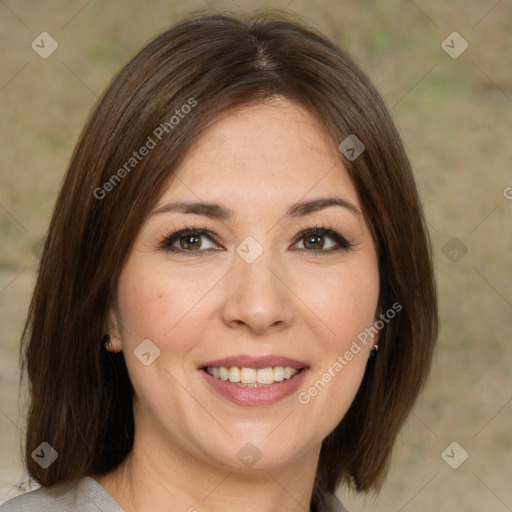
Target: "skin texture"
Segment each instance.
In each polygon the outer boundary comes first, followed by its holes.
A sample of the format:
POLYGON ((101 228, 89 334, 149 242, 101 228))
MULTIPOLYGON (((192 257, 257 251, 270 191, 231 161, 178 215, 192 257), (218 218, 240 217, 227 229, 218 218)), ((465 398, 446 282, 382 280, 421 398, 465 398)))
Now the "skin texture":
MULTIPOLYGON (((212 390, 197 368, 206 361, 234 355, 283 355, 307 362, 311 369, 299 391, 307 390, 351 345, 356 336, 375 321, 379 290, 378 265, 374 244, 363 216, 335 205, 296 219, 285 215, 292 203, 323 197, 341 197, 361 211, 357 192, 333 145, 318 120, 300 106, 282 99, 245 107, 228 112, 210 127, 193 147, 155 209, 170 201, 201 201, 218 203, 234 211, 233 220, 219 220, 177 212, 156 213, 145 220, 122 272, 118 287, 119 303, 108 315, 106 331, 111 335, 114 347, 123 350, 134 390, 135 441, 133 451, 118 469, 107 475, 95 477, 127 512, 138 510, 164 511, 196 508, 199 512, 222 511, 308 511, 322 440, 335 428, 350 406, 360 385, 374 338, 306 405, 299 403, 296 392, 275 405, 252 407, 237 406, 212 390), (158 247, 163 239, 184 227, 209 230, 215 238, 214 242, 203 236, 193 248, 202 250, 202 256, 173 253, 158 247), (302 230, 322 225, 343 235, 354 247, 326 252, 338 244, 327 236, 320 241, 298 237, 302 230), (141 341, 148 338, 160 349, 160 356, 147 367, 132 354, 141 341), (235 252, 238 245, 250 235, 263 247, 263 254, 249 264, 235 252), (249 441, 262 453, 259 462, 250 470, 237 458, 237 452, 249 441)), ((187 235, 172 246, 185 250, 187 235)))

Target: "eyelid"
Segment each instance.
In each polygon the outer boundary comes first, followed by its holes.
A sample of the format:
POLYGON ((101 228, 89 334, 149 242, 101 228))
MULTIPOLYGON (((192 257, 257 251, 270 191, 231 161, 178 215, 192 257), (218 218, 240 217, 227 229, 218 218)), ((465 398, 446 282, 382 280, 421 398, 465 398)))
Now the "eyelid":
MULTIPOLYGON (((212 250, 218 250, 220 245, 211 231, 204 228, 198 228, 191 226, 182 226, 162 239, 159 244, 159 249, 165 250, 171 252, 193 256, 200 256, 212 250), (201 250, 187 250, 172 248, 172 244, 189 233, 196 234, 201 237, 205 237, 218 247, 214 249, 210 248, 201 250)), ((344 250, 348 251, 355 245, 350 242, 342 235, 333 229, 326 226, 317 225, 302 229, 296 236, 292 246, 293 247, 305 237, 311 235, 317 235, 330 238, 335 242, 336 247, 327 250, 299 249, 295 249, 295 251, 316 255, 327 254, 344 250)))
POLYGON ((303 238, 310 235, 318 235, 330 238, 337 244, 337 248, 333 248, 326 250, 317 251, 305 249, 297 249, 300 251, 310 253, 326 254, 340 250, 350 250, 355 244, 350 242, 342 235, 335 230, 326 226, 319 225, 303 229, 297 236, 293 245, 295 245, 303 238))
POLYGON ((218 247, 219 245, 212 233, 208 229, 202 228, 189 227, 185 226, 174 231, 169 235, 165 236, 159 243, 159 248, 170 252, 181 253, 187 253, 191 255, 201 255, 208 250, 195 250, 187 251, 180 249, 175 249, 171 248, 173 243, 180 239, 182 237, 190 233, 196 234, 206 238, 218 247))

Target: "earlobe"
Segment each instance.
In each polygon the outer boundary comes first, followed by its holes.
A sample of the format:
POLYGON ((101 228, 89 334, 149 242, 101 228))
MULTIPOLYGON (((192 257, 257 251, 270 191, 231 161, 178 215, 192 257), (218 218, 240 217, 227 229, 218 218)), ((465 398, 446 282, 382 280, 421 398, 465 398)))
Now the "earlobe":
POLYGON ((103 342, 104 348, 108 351, 112 353, 117 353, 121 352, 122 348, 120 338, 112 336, 109 336, 107 333, 102 340, 103 342))
POLYGON ((377 333, 373 339, 373 340, 370 351, 368 357, 370 359, 376 357, 378 353, 379 348, 378 344, 380 335, 378 334, 377 333))
POLYGON ((379 347, 378 346, 380 339, 380 332, 379 332, 373 337, 372 348, 372 352, 376 352, 377 351, 379 347))
POLYGON ((377 332, 373 335, 372 336, 372 344, 370 352, 369 357, 373 357, 377 355, 377 352, 379 348, 378 344, 380 340, 380 329, 377 328, 377 324, 380 320, 381 316, 379 311, 376 316, 374 320, 374 328, 375 328, 377 332))
POLYGON ((122 348, 119 331, 119 323, 115 312, 113 308, 111 307, 108 312, 105 321, 105 334, 102 340, 105 349, 110 352, 115 353, 121 352, 122 348))

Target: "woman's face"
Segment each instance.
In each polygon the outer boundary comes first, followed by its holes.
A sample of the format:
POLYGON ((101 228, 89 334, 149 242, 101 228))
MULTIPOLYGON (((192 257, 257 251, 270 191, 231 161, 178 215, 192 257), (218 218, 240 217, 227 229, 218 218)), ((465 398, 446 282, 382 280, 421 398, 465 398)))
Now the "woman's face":
POLYGON ((231 111, 210 127, 192 148, 176 176, 142 226, 119 280, 119 307, 109 315, 109 333, 119 336, 135 394, 134 405, 137 438, 166 454, 183 455, 214 466, 242 471, 256 463, 258 468, 271 468, 319 453, 321 442, 338 424, 347 411, 359 387, 374 339, 355 350, 353 341, 375 321, 379 287, 377 256, 354 185, 321 124, 299 105, 283 100, 231 111), (262 387, 243 386, 230 381, 250 381, 272 382, 262 387), (319 200, 337 200, 339 204, 322 205, 319 200))

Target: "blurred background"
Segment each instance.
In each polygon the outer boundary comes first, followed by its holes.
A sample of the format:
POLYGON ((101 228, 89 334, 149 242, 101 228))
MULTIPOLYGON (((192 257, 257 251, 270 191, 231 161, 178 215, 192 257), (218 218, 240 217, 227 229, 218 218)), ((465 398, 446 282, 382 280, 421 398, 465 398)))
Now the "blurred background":
POLYGON ((512 511, 512 265, 512 196, 511 149, 512 85, 511 65, 512 3, 508 0, 435 1, 307 0, 219 2, 201 0, 133 1, 96 0, 60 1, 0 0, 0 110, 0 457, 0 503, 23 491, 15 485, 26 479, 20 458, 25 419, 19 406, 19 339, 34 282, 36 257, 72 150, 90 110, 115 73, 154 36, 194 10, 208 8, 240 12, 271 7, 295 13, 346 48, 381 91, 402 134, 414 168, 434 244, 439 292, 441 329, 430 383, 400 435, 386 484, 379 496, 356 496, 340 488, 339 493, 351 512, 476 511, 512 511))

